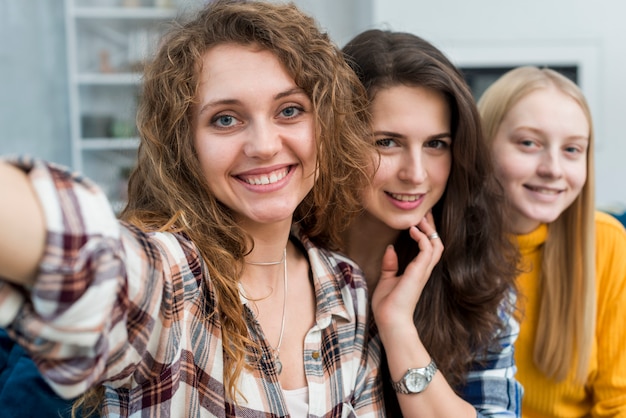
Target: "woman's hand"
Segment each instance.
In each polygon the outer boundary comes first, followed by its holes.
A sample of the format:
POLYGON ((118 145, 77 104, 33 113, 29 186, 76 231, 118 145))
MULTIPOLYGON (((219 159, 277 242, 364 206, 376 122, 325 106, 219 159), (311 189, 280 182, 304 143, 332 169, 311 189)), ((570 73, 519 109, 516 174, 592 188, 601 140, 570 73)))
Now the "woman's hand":
POLYGON ((444 247, 439 237, 428 238, 436 233, 431 213, 421 220, 417 225, 410 228, 410 235, 418 244, 420 252, 409 264, 401 276, 396 276, 398 269, 398 261, 396 253, 392 246, 388 247, 383 257, 381 269, 381 276, 372 296, 372 308, 379 331, 384 332, 385 328, 393 326, 395 328, 404 323, 410 324, 413 328, 413 313, 418 301, 434 267, 439 261, 444 247))

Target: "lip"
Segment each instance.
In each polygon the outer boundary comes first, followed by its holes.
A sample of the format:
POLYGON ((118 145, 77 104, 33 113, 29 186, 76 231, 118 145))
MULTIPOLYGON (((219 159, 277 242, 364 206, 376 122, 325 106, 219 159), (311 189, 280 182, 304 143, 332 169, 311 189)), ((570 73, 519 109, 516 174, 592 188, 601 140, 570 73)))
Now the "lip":
POLYGON ((525 184, 523 186, 525 190, 531 194, 535 199, 546 202, 551 202, 557 199, 561 194, 565 192, 565 189, 550 187, 540 186, 525 184))
POLYGON ((248 190, 256 192, 271 192, 280 189, 286 185, 295 172, 295 165, 284 164, 267 167, 257 168, 231 175, 238 183, 243 185, 248 190))
POLYGON ((426 194, 422 193, 398 193, 384 192, 389 202, 394 206, 399 209, 404 210, 413 210, 417 208, 421 205, 425 198, 426 194))

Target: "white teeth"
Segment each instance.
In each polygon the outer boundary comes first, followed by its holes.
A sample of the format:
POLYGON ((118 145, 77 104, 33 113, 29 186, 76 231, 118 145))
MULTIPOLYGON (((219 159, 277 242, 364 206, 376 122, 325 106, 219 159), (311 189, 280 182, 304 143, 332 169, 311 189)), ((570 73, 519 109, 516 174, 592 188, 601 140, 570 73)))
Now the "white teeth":
POLYGON ((286 168, 276 172, 274 172, 269 175, 262 175, 254 177, 240 177, 247 183, 253 185, 266 185, 275 183, 279 181, 285 177, 288 173, 288 169, 286 168))
POLYGON ((555 195, 559 193, 559 190, 548 189, 533 187, 529 186, 529 189, 535 192, 548 195, 555 195))
POLYGON ((395 199, 400 201, 411 202, 418 200, 420 196, 418 195, 408 195, 391 193, 389 194, 395 199))

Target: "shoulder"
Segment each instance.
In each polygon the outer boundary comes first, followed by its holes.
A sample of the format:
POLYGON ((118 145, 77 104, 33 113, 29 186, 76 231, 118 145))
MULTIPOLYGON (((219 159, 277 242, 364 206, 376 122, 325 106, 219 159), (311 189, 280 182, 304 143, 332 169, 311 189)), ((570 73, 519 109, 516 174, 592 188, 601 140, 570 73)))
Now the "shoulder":
POLYGON ((616 297, 620 294, 626 295, 626 231, 624 227, 617 219, 610 215, 602 212, 596 212, 596 277, 600 296, 604 293, 610 298, 616 297))
POLYGON ((623 254, 626 254, 626 230, 623 224, 611 215, 603 212, 597 211, 595 215, 596 239, 597 250, 602 252, 613 251, 617 251, 623 254))
POLYGON ((596 228, 603 230, 607 229, 612 230, 624 231, 624 225, 616 218, 612 215, 608 213, 600 211, 596 211, 595 218, 596 228))

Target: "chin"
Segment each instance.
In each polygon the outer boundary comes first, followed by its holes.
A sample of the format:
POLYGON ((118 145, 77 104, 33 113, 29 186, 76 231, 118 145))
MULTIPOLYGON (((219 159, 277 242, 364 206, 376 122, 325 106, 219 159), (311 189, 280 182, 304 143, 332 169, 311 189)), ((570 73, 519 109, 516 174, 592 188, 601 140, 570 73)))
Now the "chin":
POLYGON ((385 222, 385 224, 391 229, 398 231, 403 231, 408 229, 412 226, 416 226, 419 222, 419 220, 415 220, 417 221, 399 222, 391 222, 389 223, 385 222))

